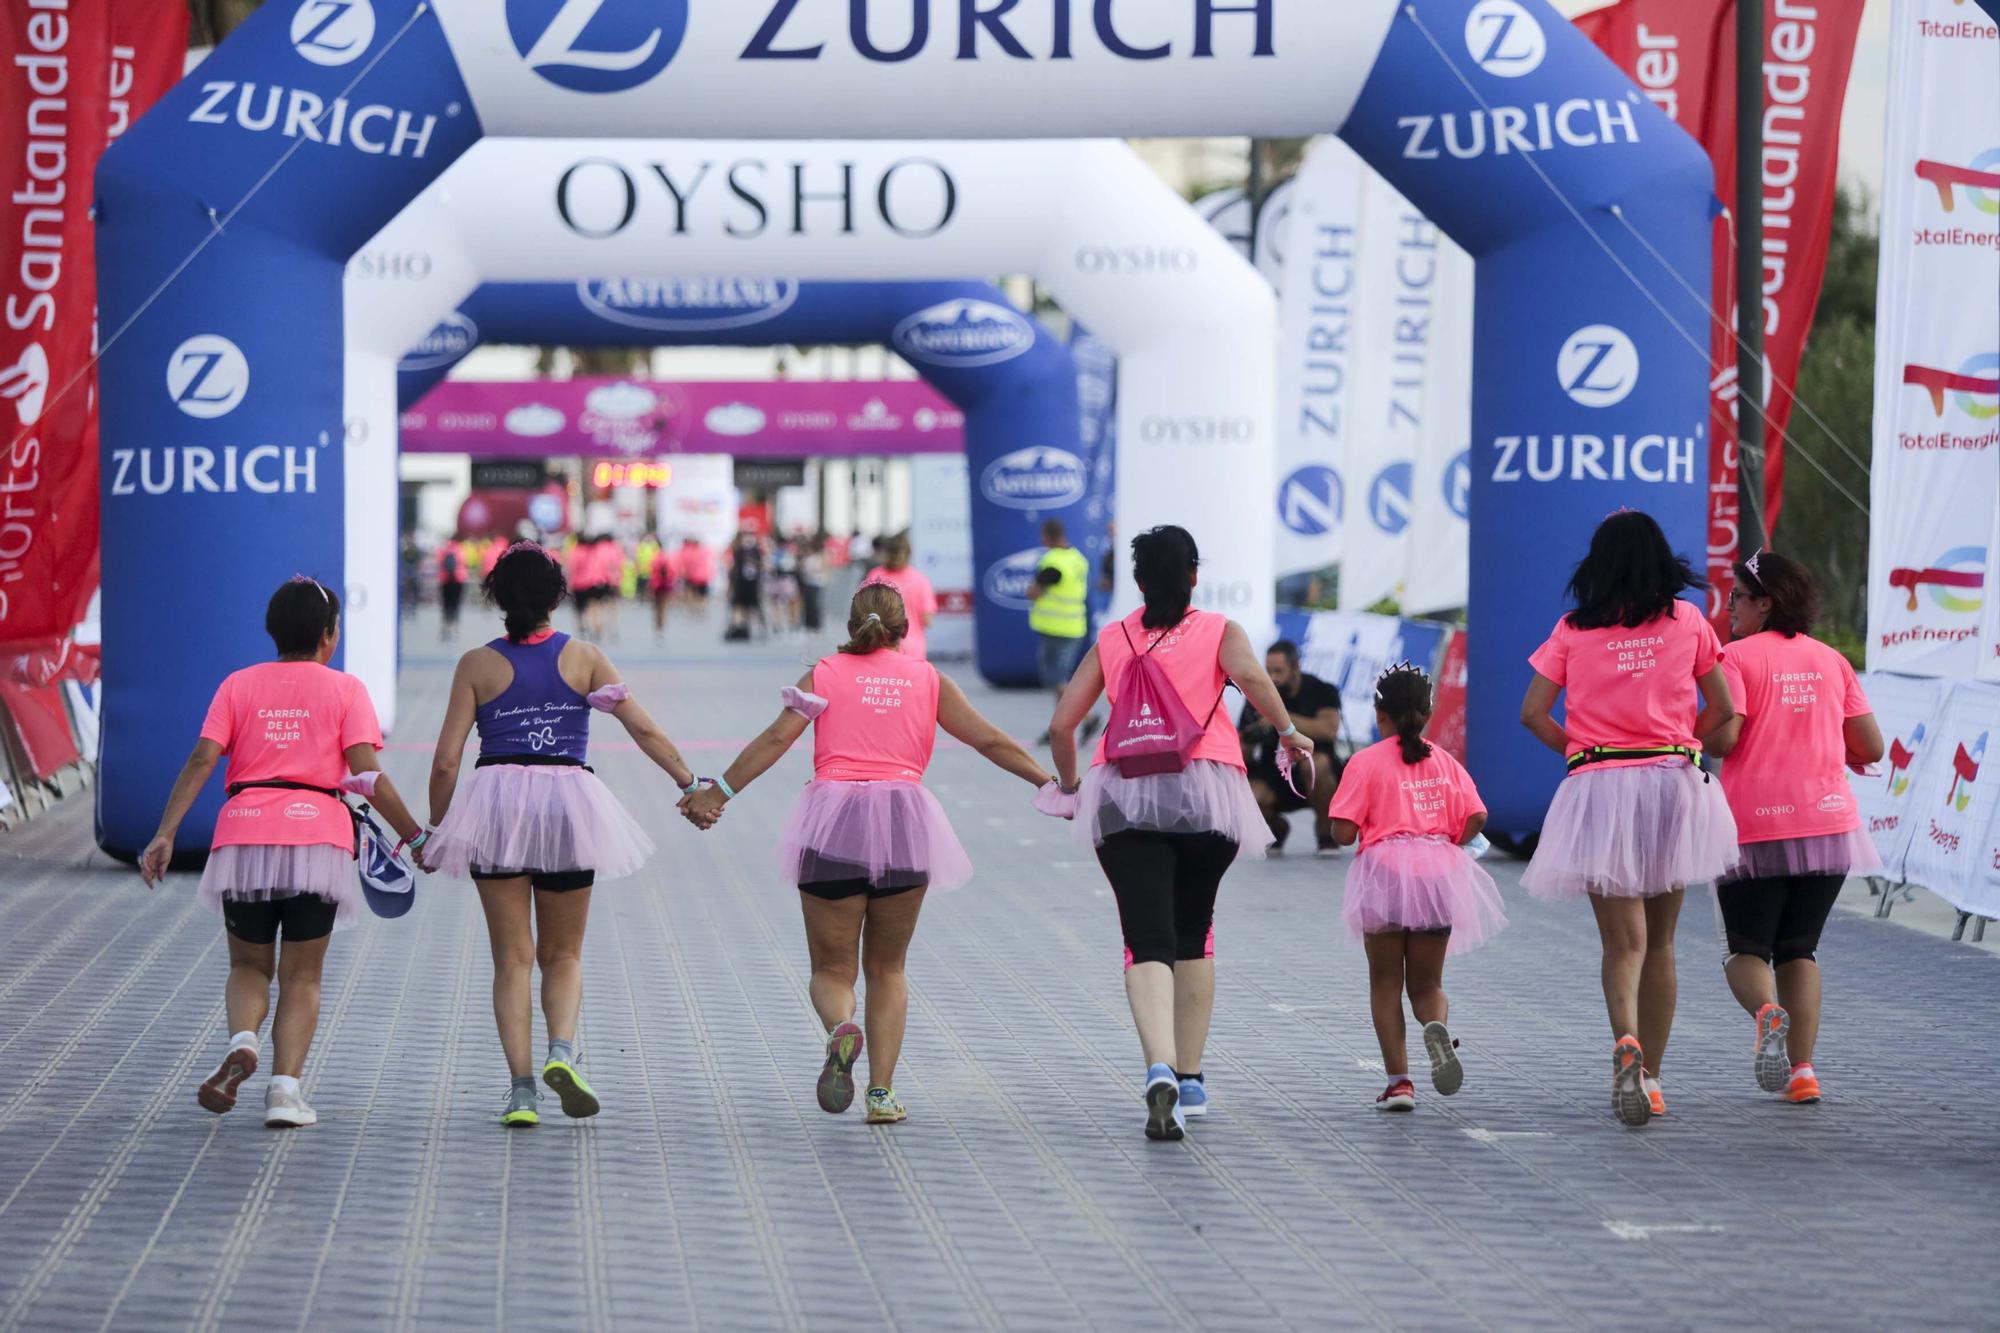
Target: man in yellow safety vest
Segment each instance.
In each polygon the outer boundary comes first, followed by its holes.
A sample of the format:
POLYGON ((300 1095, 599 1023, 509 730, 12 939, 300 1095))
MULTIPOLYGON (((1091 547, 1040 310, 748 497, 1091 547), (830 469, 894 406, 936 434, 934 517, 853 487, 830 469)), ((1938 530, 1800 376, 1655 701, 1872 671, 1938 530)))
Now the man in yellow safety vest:
POLYGON ((1089 564, 1087 558, 1069 543, 1063 522, 1052 518, 1042 525, 1044 547, 1030 590, 1030 626, 1038 638, 1038 672, 1041 684, 1059 697, 1080 662, 1087 642, 1089 627, 1089 564))

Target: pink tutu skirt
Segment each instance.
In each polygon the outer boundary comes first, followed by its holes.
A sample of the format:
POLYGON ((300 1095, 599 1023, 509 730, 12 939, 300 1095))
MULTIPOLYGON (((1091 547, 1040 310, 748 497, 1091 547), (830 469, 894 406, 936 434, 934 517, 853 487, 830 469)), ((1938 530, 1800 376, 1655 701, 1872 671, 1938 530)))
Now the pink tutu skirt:
POLYGON ((1741 864, 1727 873, 1721 882, 1732 882, 1744 879, 1826 875, 1865 876, 1880 873, 1885 866, 1872 839, 1861 828, 1846 833, 1745 843, 1740 846, 1741 864))
POLYGON ((220 915, 225 901, 260 902, 302 895, 318 896, 337 905, 336 929, 347 927, 357 921, 362 903, 355 855, 346 849, 323 843, 299 846, 243 844, 221 846, 212 849, 197 889, 198 900, 208 909, 220 915))
POLYGON ((1101 845, 1108 836, 1131 830, 1176 833, 1216 833, 1237 844, 1237 859, 1261 855, 1274 839, 1260 811, 1243 769, 1209 760, 1195 760, 1182 772, 1127 778, 1112 763, 1095 764, 1082 778, 1076 824, 1079 834, 1093 845, 1101 845))
POLYGON ((1720 787, 1683 759, 1670 759, 1647 765, 1584 768, 1563 780, 1547 814, 1536 852, 1521 881, 1533 897, 1566 901, 1591 894, 1609 897, 1648 898, 1719 878, 1738 862, 1737 828, 1720 787))
POLYGON ((460 786, 447 815, 424 850, 424 860, 436 870, 465 879, 473 870, 548 873, 590 870, 602 881, 636 873, 655 848, 650 838, 597 776, 583 767, 497 764, 475 769, 460 786))
POLYGON ((860 878, 880 887, 913 887, 922 883, 937 891, 960 887, 972 877, 972 865, 937 798, 920 783, 900 781, 856 782, 818 780, 808 783, 790 815, 779 846, 778 867, 781 879, 788 885, 860 878))
POLYGON ((1494 881, 1463 848, 1439 836, 1397 836, 1362 849, 1347 873, 1343 916, 1352 943, 1360 944, 1365 935, 1390 931, 1451 931, 1447 954, 1463 953, 1489 940, 1507 925, 1503 904, 1494 881))

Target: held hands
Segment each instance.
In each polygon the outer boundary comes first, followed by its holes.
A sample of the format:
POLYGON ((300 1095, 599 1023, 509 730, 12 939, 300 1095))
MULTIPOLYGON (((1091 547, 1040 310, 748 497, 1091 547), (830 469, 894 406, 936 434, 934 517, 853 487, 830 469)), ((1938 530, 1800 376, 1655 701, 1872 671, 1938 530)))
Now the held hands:
POLYGON ((1058 779, 1052 778, 1039 788, 1033 800, 1033 808, 1043 814, 1066 820, 1073 820, 1080 806, 1080 787, 1064 789, 1058 779))
POLYGON ((677 807, 682 815, 693 825, 704 832, 711 829, 719 822, 728 799, 713 783, 705 782, 699 788, 683 797, 677 807))
POLYGON ((143 880, 150 889, 163 880, 168 869, 173 850, 173 841, 170 835, 163 833, 156 835, 142 853, 138 867, 143 880))

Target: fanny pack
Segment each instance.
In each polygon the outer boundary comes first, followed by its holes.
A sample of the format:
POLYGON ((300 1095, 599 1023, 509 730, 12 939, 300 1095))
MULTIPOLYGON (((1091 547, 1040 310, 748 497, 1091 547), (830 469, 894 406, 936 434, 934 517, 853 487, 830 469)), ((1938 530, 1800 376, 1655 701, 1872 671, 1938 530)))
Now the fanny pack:
POLYGON ((358 879, 367 905, 379 918, 392 919, 408 914, 414 904, 416 875, 396 853, 396 842, 374 821, 368 805, 350 806, 340 791, 307 783, 276 779, 232 784, 226 790, 231 798, 249 789, 268 789, 311 792, 334 799, 348 813, 353 823, 358 879))
POLYGON ((1572 773, 1591 764, 1608 761, 1682 758, 1702 773, 1704 782, 1710 781, 1710 775, 1701 766, 1703 751, 1689 746, 1671 745, 1634 747, 1592 746, 1567 758, 1567 770, 1572 773))

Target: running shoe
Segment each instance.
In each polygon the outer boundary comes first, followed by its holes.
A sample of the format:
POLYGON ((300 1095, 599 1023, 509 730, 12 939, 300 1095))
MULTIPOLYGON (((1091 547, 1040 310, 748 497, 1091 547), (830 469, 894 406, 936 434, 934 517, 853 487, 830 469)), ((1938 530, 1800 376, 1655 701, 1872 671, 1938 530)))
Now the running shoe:
POLYGON ((1646 1076, 1643 1083, 1651 1110, 1651 1115, 1655 1117, 1665 1116, 1667 1112, 1660 1080, 1646 1076))
POLYGON ((282 1091, 275 1087, 267 1087, 265 1095, 265 1126, 273 1128, 298 1128, 317 1125, 317 1112, 304 1101, 302 1094, 297 1091, 282 1091))
POLYGON ((1178 1105, 1183 1118, 1192 1118, 1206 1116, 1208 1109, 1208 1099, 1203 1080, 1183 1078, 1179 1080, 1178 1089, 1179 1098, 1178 1105))
POLYGON ((1183 1139, 1185 1132, 1185 1118, 1179 1104, 1179 1083, 1170 1067, 1164 1064, 1155 1064, 1150 1067, 1144 1095, 1148 1110, 1146 1133, 1149 1140, 1176 1141, 1183 1139))
POLYGON ((1789 1029, 1789 1013, 1777 1003, 1766 1003, 1757 1012, 1755 1019, 1756 1034, 1754 1064, 1755 1077, 1760 1090, 1772 1093, 1787 1092, 1792 1067, 1787 1052, 1787 1040, 1789 1029))
POLYGON ((239 1087, 258 1067, 258 1054, 253 1048, 235 1048, 228 1052, 220 1066, 198 1089, 197 1100, 204 1109, 217 1114, 226 1113, 235 1107, 239 1087))
POLYGON ((1651 1101, 1644 1088, 1643 1052, 1636 1038, 1628 1035, 1618 1039, 1614 1049, 1614 1076, 1612 1099, 1613 1111, 1624 1124, 1634 1127, 1644 1126, 1653 1114, 1651 1101))
POLYGON ((532 1087, 523 1087, 510 1090, 509 1100, 501 1118, 501 1124, 506 1127, 533 1127, 539 1125, 538 1096, 532 1087))
POLYGON ((842 1113, 850 1107, 854 1098, 853 1068, 860 1055, 863 1045, 863 1030, 853 1022, 837 1025, 827 1040, 825 1061, 816 1088, 818 1103, 822 1110, 831 1114, 842 1113))
POLYGON ((866 1114, 865 1122, 869 1124, 899 1123, 907 1119, 907 1113, 891 1088, 869 1088, 865 1095, 866 1114))
POLYGON ((586 1118, 597 1115, 601 1108, 598 1098, 577 1069, 569 1062, 553 1058, 546 1063, 542 1072, 542 1079, 558 1096, 563 1113, 570 1118, 586 1118))
POLYGON ((1395 1080, 1376 1099, 1375 1106, 1378 1111, 1389 1112, 1409 1112, 1415 1110, 1416 1096, 1413 1082, 1406 1077, 1395 1080))
POLYGON ((1821 1086, 1811 1066, 1803 1066, 1791 1074, 1784 1094, 1787 1102, 1794 1104, 1816 1104, 1822 1100, 1821 1086))
POLYGON ((1455 1094, 1463 1084, 1464 1070, 1457 1054, 1458 1042, 1452 1038, 1443 1022, 1429 1022, 1423 1027, 1423 1042, 1430 1059, 1433 1085, 1438 1094, 1449 1096, 1455 1094))

